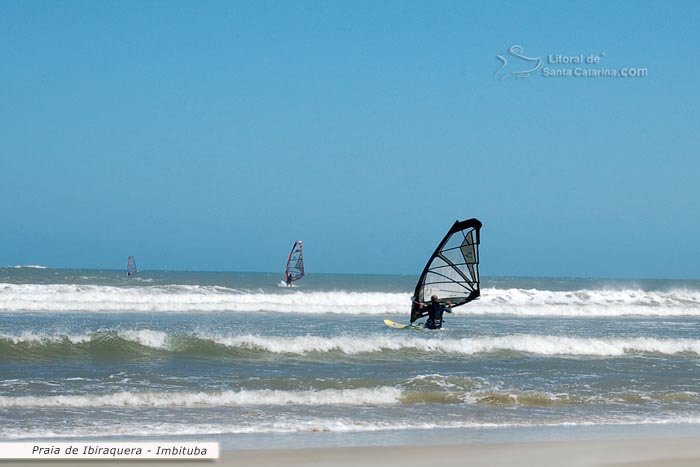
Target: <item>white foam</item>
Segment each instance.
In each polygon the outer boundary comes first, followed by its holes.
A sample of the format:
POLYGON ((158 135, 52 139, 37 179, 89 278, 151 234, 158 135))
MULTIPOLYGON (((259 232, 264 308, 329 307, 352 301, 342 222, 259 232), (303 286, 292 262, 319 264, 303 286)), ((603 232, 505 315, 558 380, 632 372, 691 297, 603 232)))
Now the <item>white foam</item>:
POLYGON ((310 390, 306 391, 256 390, 210 392, 174 392, 170 393, 142 392, 122 392, 105 395, 88 394, 84 395, 33 396, 8 397, 0 396, 0 407, 8 408, 55 407, 182 407, 227 406, 292 405, 361 405, 382 405, 399 403, 401 396, 401 390, 391 387, 374 388, 310 390))
POLYGON ((325 352, 336 351, 351 355, 389 350, 413 350, 427 353, 442 352, 448 354, 470 355, 488 352, 509 351, 556 356, 562 355, 583 356, 620 356, 629 353, 652 353, 675 354, 685 352, 700 354, 700 340, 690 339, 663 339, 642 337, 632 338, 593 338, 538 335, 517 335, 452 339, 442 339, 385 335, 326 337, 314 336, 280 337, 247 335, 229 337, 211 336, 207 338, 225 346, 255 349, 276 353, 306 354, 312 352, 325 352))
POLYGON ((700 340, 684 339, 664 339, 640 337, 634 338, 593 338, 529 335, 513 335, 509 336, 462 339, 457 342, 446 342, 445 351, 468 354, 499 351, 512 351, 542 355, 603 356, 620 356, 630 353, 651 353, 674 354, 685 352, 700 354, 700 340))
MULTIPOLYGON (((61 343, 67 341, 73 344, 82 344, 91 341, 101 334, 100 332, 85 334, 54 334, 27 331, 17 334, 0 334, 0 339, 6 340, 15 344, 32 344, 36 345, 61 343)), ((161 349, 168 349, 170 339, 167 333, 146 329, 128 330, 118 331, 117 335, 123 339, 138 343, 143 346, 161 349)))
POLYGON ((0 339, 8 340, 14 344, 28 343, 35 344, 58 343, 62 342, 66 340, 74 344, 78 344, 91 341, 92 337, 86 334, 74 335, 66 335, 46 334, 26 331, 16 335, 8 334, 0 334, 0 339))
POLYGON ((78 438, 87 438, 117 436, 162 436, 164 432, 171 436, 241 434, 262 434, 324 432, 339 433, 393 431, 426 430, 440 428, 491 428, 517 426, 518 425, 468 422, 446 422, 438 423, 407 421, 403 422, 352 420, 354 419, 305 417, 301 419, 268 421, 258 420, 254 423, 228 423, 224 425, 203 423, 146 423, 141 420, 134 424, 112 424, 102 423, 99 430, 89 427, 67 427, 33 428, 27 431, 0 426, 0 439, 19 439, 32 438, 45 439, 65 437, 78 438))
POLYGON ((633 426, 650 425, 700 425, 700 418, 691 416, 653 417, 638 417, 630 416, 611 420, 598 417, 582 418, 576 421, 565 421, 541 423, 536 421, 526 422, 522 421, 510 422, 444 421, 429 422, 413 421, 372 421, 342 418, 329 418, 306 417, 298 419, 270 421, 258 420, 254 423, 233 422, 224 425, 209 423, 196 423, 146 422, 139 419, 134 424, 102 422, 98 430, 91 426, 53 426, 49 428, 34 427, 28 430, 8 427, 0 427, 0 439, 25 439, 29 438, 46 439, 63 437, 80 438, 97 438, 115 436, 162 436, 164 432, 171 436, 236 434, 257 434, 320 432, 347 433, 357 432, 404 431, 443 429, 484 429, 488 430, 514 428, 555 427, 616 426, 629 425, 633 426))
POLYGON ((604 289, 600 290, 584 289, 572 291, 556 291, 532 289, 483 289, 481 299, 473 306, 458 309, 470 314, 508 314, 526 316, 549 316, 594 317, 635 315, 646 316, 700 316, 700 291, 679 289, 664 291, 646 291, 639 289, 604 289))
POLYGON ((213 286, 191 286, 179 285, 134 287, 126 288, 107 286, 64 284, 0 284, 0 311, 18 311, 115 312, 213 312, 220 311, 243 312, 265 311, 295 313, 328 313, 351 314, 361 313, 384 314, 405 313, 410 303, 410 296, 406 294, 387 293, 331 292, 254 293, 213 286))
MULTIPOLYGON (((0 311, 65 312, 247 312, 266 311, 283 313, 405 315, 410 307, 410 293, 357 292, 335 291, 318 292, 294 290, 276 293, 244 291, 214 286, 180 285, 127 287, 67 284, 5 284, 0 284, 0 311)), ((700 291, 692 290, 647 291, 636 289, 604 290, 553 291, 530 289, 498 289, 488 288, 483 290, 480 300, 455 309, 456 314, 479 315, 497 315, 590 317, 637 315, 644 316, 700 316, 700 291)))
POLYGON ((164 332, 145 329, 139 330, 131 330, 119 331, 118 335, 124 339, 136 342, 143 346, 160 349, 165 349, 169 348, 169 336, 164 332))
MULTIPOLYGON (((668 339, 645 337, 626 337, 622 338, 554 336, 550 335, 517 334, 502 336, 488 336, 465 338, 446 338, 442 336, 407 336, 403 334, 372 334, 335 336, 331 337, 312 335, 288 337, 253 334, 237 335, 223 335, 200 332, 193 337, 234 349, 258 350, 272 353, 304 355, 315 353, 337 352, 348 355, 355 355, 406 350, 430 354, 437 352, 456 355, 472 355, 491 352, 508 351, 547 356, 594 356, 613 357, 637 353, 656 353, 670 355, 682 353, 700 354, 700 339, 668 339)), ((10 341, 15 344, 26 343, 40 344, 61 342, 65 340, 78 344, 91 341, 102 333, 69 335, 60 335, 25 332, 17 335, 0 334, 0 338, 10 341)), ((172 336, 164 332, 147 329, 117 331, 118 336, 143 346, 157 349, 172 350, 172 336)))

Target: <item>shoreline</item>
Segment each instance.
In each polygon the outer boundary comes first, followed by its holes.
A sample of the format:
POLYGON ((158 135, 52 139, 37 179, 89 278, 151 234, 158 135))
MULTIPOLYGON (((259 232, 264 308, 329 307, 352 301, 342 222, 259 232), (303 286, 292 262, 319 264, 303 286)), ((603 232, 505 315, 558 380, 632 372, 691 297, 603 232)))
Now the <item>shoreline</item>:
POLYGON ((681 467, 700 465, 700 435, 688 437, 668 437, 554 441, 533 441, 529 442, 394 446, 348 447, 248 450, 224 450, 218 460, 198 461, 133 461, 127 460, 65 461, 1 460, 0 465, 5 466, 39 467, 54 464, 65 465, 76 464, 86 467, 95 467, 113 465, 127 465, 131 467, 154 465, 165 467, 183 466, 262 467, 302 466, 319 467, 354 467, 360 465, 370 467, 422 467, 438 461, 441 467, 474 466, 605 467, 681 467))
POLYGON ((118 443, 141 442, 186 443, 217 442, 221 452, 268 451, 309 449, 314 450, 323 449, 386 448, 401 449, 419 446, 436 449, 448 445, 504 445, 555 442, 579 442, 616 440, 700 438, 700 423, 659 422, 655 423, 630 423, 553 425, 472 427, 466 428, 435 428, 402 430, 388 429, 361 431, 311 431, 281 432, 160 435, 134 435, 86 437, 82 436, 35 437, 0 439, 0 442, 49 443, 118 443))

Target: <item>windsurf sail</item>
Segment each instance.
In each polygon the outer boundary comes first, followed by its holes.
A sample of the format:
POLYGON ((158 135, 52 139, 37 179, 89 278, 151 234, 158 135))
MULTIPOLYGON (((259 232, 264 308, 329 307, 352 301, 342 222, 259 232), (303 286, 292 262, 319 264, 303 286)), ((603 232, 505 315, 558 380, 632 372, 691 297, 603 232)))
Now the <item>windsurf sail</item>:
POLYGON ((439 244, 427 263, 417 283, 414 294, 410 321, 411 323, 428 314, 427 307, 421 308, 421 304, 429 303, 432 295, 437 295, 441 303, 450 302, 452 307, 460 306, 479 297, 480 293, 480 285, 478 268, 479 260, 478 248, 480 243, 480 230, 482 223, 478 220, 474 218, 462 221, 456 221, 439 244))
POLYGON ((304 266, 302 241, 296 241, 293 245, 287 260, 285 275, 285 280, 287 284, 291 284, 292 282, 300 279, 305 275, 304 266))
POLYGON ((135 261, 135 257, 133 256, 129 256, 127 260, 127 265, 126 267, 127 271, 127 275, 130 276, 134 275, 138 273, 138 270, 135 261))

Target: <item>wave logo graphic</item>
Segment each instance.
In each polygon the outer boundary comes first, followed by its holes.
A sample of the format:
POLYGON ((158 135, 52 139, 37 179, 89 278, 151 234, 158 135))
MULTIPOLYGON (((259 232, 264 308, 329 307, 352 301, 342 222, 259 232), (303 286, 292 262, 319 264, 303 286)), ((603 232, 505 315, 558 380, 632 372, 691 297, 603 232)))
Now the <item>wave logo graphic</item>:
POLYGON ((523 79, 528 77, 540 69, 543 64, 543 60, 539 57, 528 57, 523 54, 523 48, 519 45, 512 45, 504 54, 495 56, 502 63, 494 73, 494 79, 501 81, 513 76, 517 79, 523 79))

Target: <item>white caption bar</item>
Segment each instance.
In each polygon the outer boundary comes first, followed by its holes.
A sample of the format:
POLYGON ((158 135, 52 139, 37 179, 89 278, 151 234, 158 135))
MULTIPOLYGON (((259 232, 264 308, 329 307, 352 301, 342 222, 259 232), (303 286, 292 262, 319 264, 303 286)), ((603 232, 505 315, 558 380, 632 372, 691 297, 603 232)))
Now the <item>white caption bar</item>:
POLYGON ((89 442, 63 443, 31 442, 0 442, 0 459, 117 459, 121 460, 130 459, 136 460, 157 459, 182 460, 205 459, 219 459, 219 444, 215 442, 89 442))

